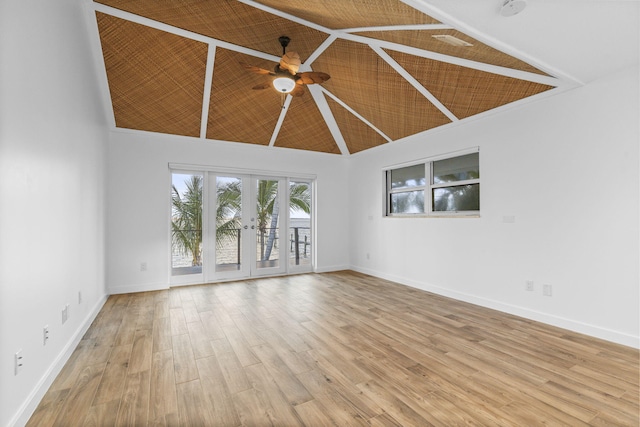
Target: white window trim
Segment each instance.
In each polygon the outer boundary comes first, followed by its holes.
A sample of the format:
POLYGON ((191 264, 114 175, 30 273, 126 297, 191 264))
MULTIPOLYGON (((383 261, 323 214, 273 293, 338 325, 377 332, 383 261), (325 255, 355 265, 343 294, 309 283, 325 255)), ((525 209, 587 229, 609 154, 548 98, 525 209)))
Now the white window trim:
POLYGON ((480 211, 433 211, 433 203, 431 193, 433 189, 467 185, 472 184, 480 184, 480 179, 476 179, 442 183, 440 184, 432 184, 433 180, 433 175, 432 166, 433 162, 480 152, 479 146, 423 158, 409 162, 405 162, 384 167, 382 170, 383 192, 383 201, 382 212, 384 218, 450 218, 454 217, 465 218, 480 218, 480 211), (409 214, 403 213, 390 213, 389 198, 389 194, 424 190, 425 207, 424 205, 425 213, 420 213, 409 214), (418 165, 419 164, 425 164, 425 177, 426 185, 422 186, 395 188, 397 189, 390 189, 389 176, 388 171, 401 168, 418 165))
POLYGON ((176 170, 204 172, 212 172, 222 174, 228 173, 231 174, 237 174, 263 176, 297 179, 314 181, 318 178, 316 174, 310 174, 295 172, 260 169, 240 168, 209 165, 195 164, 173 163, 168 163, 168 168, 172 171, 176 170))

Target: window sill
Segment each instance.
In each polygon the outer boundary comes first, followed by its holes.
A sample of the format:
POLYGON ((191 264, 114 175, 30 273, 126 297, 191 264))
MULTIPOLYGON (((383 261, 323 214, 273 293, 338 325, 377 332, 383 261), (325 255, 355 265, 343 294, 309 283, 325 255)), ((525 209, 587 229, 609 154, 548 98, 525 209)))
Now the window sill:
POLYGON ((450 212, 452 213, 422 214, 404 214, 386 215, 382 218, 479 218, 481 217, 480 213, 472 213, 450 212))

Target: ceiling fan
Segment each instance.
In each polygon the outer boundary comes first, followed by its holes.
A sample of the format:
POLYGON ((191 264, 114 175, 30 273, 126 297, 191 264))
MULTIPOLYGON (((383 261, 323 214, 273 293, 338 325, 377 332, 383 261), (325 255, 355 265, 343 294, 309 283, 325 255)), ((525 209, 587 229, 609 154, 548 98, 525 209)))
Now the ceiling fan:
POLYGON ((286 36, 282 36, 278 39, 283 49, 283 55, 279 62, 272 71, 264 69, 241 62, 240 63, 244 68, 251 72, 258 74, 271 76, 271 81, 254 86, 252 89, 257 90, 265 89, 272 87, 277 91, 283 94, 289 94, 293 96, 300 96, 304 94, 304 85, 315 84, 320 84, 330 79, 328 74, 321 72, 304 72, 298 73, 301 62, 299 54, 295 52, 286 52, 286 48, 290 42, 290 38, 286 36))

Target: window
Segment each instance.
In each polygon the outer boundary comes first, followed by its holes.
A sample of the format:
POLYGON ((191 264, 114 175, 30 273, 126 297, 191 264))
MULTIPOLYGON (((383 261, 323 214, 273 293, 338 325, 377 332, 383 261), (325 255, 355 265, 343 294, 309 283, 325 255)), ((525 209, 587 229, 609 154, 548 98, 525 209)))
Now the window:
POLYGON ((408 214, 425 213, 425 208, 424 198, 425 190, 425 164, 418 164, 411 166, 390 170, 387 172, 389 199, 389 214, 408 214))
POLYGON ((475 151, 470 153, 453 157, 440 158, 421 162, 413 165, 385 170, 386 187, 385 216, 431 215, 476 214, 480 209, 480 186, 479 153, 475 151))

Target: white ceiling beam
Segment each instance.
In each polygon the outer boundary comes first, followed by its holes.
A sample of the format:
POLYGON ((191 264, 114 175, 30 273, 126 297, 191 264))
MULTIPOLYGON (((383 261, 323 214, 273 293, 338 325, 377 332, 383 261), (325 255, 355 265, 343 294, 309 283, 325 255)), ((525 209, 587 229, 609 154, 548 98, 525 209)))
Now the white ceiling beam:
POLYGON ((311 64, 331 45, 337 38, 337 36, 332 34, 310 55, 305 63, 301 65, 301 71, 312 71, 311 64))
POLYGON ((176 27, 157 21, 146 18, 124 11, 117 9, 98 3, 91 2, 93 9, 97 11, 126 20, 176 35, 218 47, 246 54, 274 62, 278 62, 281 57, 272 55, 256 50, 226 42, 176 27))
POLYGON ((387 142, 391 142, 393 140, 387 136, 384 132, 379 129, 352 108, 337 97, 326 89, 322 87, 318 88, 325 94, 341 105, 344 108, 384 138, 387 142))
POLYGON ((447 24, 417 24, 415 25, 402 25, 382 26, 366 27, 352 28, 342 29, 341 32, 349 33, 364 32, 371 32, 394 31, 398 31, 409 30, 413 31, 418 30, 439 30, 452 29, 453 27, 447 24))
POLYGON ((418 91, 426 98, 448 118, 452 121, 458 121, 459 119, 427 89, 389 55, 382 49, 377 47, 372 47, 373 50, 386 62, 418 91))
POLYGON ((523 80, 553 86, 559 86, 564 85, 562 81, 554 77, 533 73, 470 60, 438 53, 409 46, 366 37, 359 36, 354 34, 344 34, 341 38, 347 39, 352 41, 369 45, 371 47, 384 48, 412 55, 473 69, 523 80))
MULTIPOLYGON (((290 95, 286 95, 284 99, 283 103, 278 120, 275 127, 270 140, 269 147, 273 147, 278 136, 292 100, 292 98, 290 95)), ((283 96, 283 94, 280 95, 283 96)))
POLYGON ((308 85, 307 87, 320 111, 320 112, 324 119, 326 124, 334 139, 342 155, 351 155, 343 136, 327 102, 322 93, 322 88, 318 85, 308 85))
POLYGON ((305 20, 296 16, 262 4, 251 0, 237 0, 239 2, 255 8, 297 23, 316 30, 327 33, 331 33, 332 30, 322 26, 310 21, 305 20))
POLYGON ((215 58, 215 46, 210 44, 209 43, 205 74, 203 99, 202 108, 200 138, 202 139, 206 139, 209 109, 212 83, 215 58))

